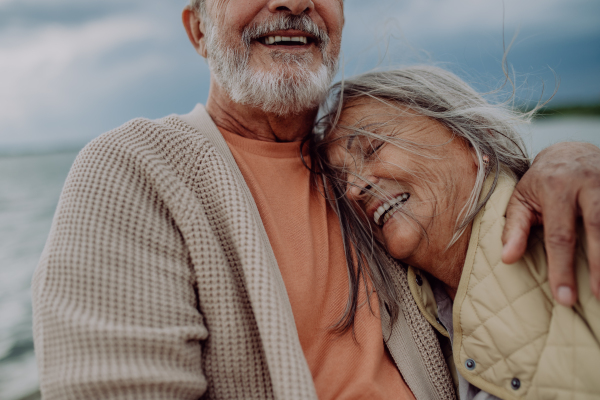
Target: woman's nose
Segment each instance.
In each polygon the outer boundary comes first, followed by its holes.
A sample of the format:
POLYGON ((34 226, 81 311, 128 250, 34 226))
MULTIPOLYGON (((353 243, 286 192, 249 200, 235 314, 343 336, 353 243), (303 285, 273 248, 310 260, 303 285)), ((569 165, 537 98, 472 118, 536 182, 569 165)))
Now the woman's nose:
POLYGON ((369 177, 361 178, 356 177, 348 182, 348 187, 347 196, 351 199, 356 201, 361 200, 370 195, 374 184, 376 184, 377 178, 370 176, 369 177))

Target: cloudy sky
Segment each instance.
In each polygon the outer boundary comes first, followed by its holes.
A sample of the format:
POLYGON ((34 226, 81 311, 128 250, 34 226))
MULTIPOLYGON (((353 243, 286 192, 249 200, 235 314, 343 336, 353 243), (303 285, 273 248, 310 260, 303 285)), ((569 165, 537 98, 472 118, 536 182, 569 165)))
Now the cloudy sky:
MULTIPOLYGON (((75 0, 0 0, 0 150, 15 148, 53 148, 63 146, 78 146, 101 133, 137 116, 155 118, 173 113, 186 113, 198 102, 205 102, 208 90, 209 74, 207 65, 193 50, 180 23, 180 14, 186 0, 106 0, 94 2, 75 0)), ((420 63, 433 63, 454 70, 482 91, 492 89, 502 82, 501 60, 503 52, 503 37, 508 43, 518 33, 509 57, 519 88, 520 100, 535 99, 544 90, 546 95, 553 92, 559 79, 560 85, 554 103, 566 103, 600 101, 600 0, 345 0, 346 23, 343 46, 343 72, 347 76, 376 67, 386 67, 420 63)))

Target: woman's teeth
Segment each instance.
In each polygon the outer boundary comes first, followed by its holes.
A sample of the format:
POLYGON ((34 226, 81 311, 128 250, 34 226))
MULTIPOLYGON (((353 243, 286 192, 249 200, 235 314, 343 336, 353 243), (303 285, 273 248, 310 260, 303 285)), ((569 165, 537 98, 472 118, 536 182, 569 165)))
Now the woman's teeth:
POLYGON ((375 224, 381 226, 398 210, 398 206, 406 202, 411 195, 408 193, 404 193, 399 196, 395 198, 390 200, 379 207, 376 211, 374 215, 374 220, 375 224))
POLYGON ((287 37, 283 36, 270 36, 266 37, 262 37, 262 41, 264 44, 271 45, 277 43, 281 43, 292 44, 289 42, 296 42, 299 44, 307 44, 308 40, 308 38, 303 36, 287 37))

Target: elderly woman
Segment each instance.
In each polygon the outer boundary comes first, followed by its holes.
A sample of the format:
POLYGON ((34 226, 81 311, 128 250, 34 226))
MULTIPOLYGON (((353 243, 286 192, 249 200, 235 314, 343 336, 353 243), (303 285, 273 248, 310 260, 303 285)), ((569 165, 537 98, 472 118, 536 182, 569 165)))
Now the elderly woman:
POLYGON ((547 265, 542 231, 532 234, 525 257, 510 266, 501 261, 501 238, 507 204, 516 183, 529 167, 529 159, 515 126, 532 115, 519 114, 489 103, 455 75, 435 67, 414 67, 387 72, 369 73, 337 85, 332 110, 324 119, 328 125, 327 133, 317 148, 322 175, 331 188, 329 195, 340 215, 347 247, 347 257, 358 261, 353 281, 373 288, 391 315, 399 313, 389 260, 376 241, 395 259, 408 266, 409 286, 416 303, 433 327, 452 344, 448 351, 449 365, 458 372, 455 376, 461 399, 501 398, 506 399, 528 398, 579 399, 600 398, 600 303, 591 293, 585 254, 584 232, 580 231, 577 259, 578 303, 569 309, 554 302, 548 284, 547 265))

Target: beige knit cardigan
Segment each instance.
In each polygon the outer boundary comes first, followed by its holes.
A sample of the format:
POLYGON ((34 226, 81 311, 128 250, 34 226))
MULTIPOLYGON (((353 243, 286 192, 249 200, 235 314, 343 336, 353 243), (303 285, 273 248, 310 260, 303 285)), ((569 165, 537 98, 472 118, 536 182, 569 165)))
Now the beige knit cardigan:
MULTIPOLYGON (((43 255, 33 281, 34 335, 43 399, 197 399, 201 397, 220 399, 316 399, 315 388, 299 340, 286 290, 254 201, 223 138, 204 108, 198 105, 191 114, 155 120, 137 119, 94 140, 80 152, 66 181, 43 255)), ((399 321, 391 327, 386 309, 381 310, 384 339, 401 373, 417 399, 454 399, 454 387, 434 331, 418 310, 408 288, 405 268, 398 267, 394 272, 404 301, 399 321)))

